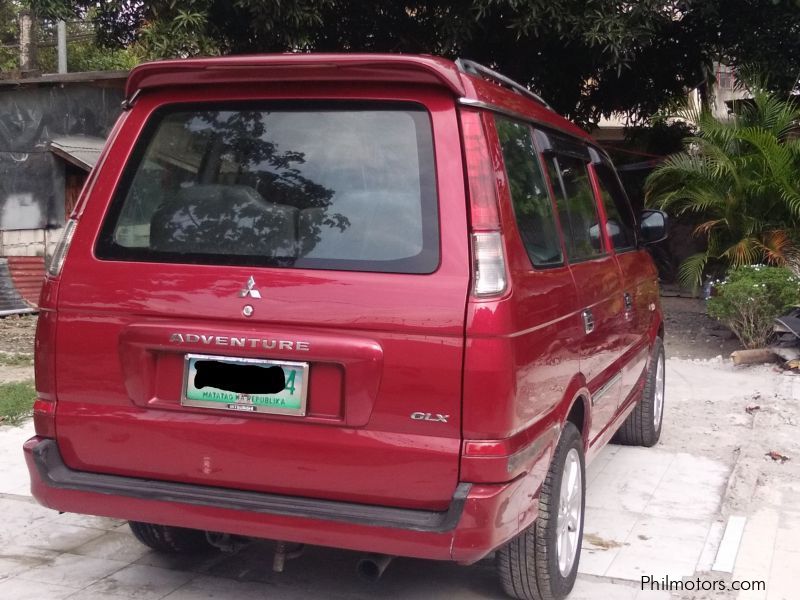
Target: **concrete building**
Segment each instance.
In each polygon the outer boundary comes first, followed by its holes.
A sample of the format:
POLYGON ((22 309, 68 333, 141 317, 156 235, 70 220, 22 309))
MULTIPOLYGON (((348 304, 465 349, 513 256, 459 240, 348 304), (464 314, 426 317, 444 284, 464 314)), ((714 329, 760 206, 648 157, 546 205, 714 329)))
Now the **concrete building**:
POLYGON ((45 264, 60 236, 66 217, 74 206, 86 176, 96 161, 104 141, 120 112, 126 72, 93 72, 50 75, 19 79, 0 79, 0 314, 28 309, 37 302, 40 283, 45 264))

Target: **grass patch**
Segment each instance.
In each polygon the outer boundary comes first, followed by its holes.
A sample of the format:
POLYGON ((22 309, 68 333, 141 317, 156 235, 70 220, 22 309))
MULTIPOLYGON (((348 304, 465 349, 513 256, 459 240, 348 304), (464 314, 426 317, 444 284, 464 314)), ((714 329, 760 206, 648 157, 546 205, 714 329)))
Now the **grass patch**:
POLYGON ((29 354, 19 353, 12 353, 0 352, 0 366, 33 366, 34 362, 33 356, 29 354))
POLYGON ((32 381, 26 382, 17 382, 0 384, 0 424, 5 424, 16 425, 25 418, 31 415, 36 392, 32 381))

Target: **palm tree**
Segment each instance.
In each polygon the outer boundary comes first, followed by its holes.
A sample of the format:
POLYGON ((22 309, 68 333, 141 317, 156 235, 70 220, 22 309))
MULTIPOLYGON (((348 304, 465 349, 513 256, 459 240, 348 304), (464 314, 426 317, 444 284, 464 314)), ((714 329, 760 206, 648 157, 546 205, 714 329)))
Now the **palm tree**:
POLYGON ((701 220, 693 234, 706 237, 707 249, 686 259, 680 267, 679 278, 684 285, 699 287, 705 269, 761 263, 797 267, 800 263, 800 142, 798 128, 800 108, 793 100, 782 100, 757 85, 752 91, 752 99, 742 102, 741 110, 729 121, 721 121, 706 111, 685 109, 678 115, 696 127, 696 136, 684 140, 684 151, 668 157, 646 180, 646 201, 679 215, 696 214, 701 220))

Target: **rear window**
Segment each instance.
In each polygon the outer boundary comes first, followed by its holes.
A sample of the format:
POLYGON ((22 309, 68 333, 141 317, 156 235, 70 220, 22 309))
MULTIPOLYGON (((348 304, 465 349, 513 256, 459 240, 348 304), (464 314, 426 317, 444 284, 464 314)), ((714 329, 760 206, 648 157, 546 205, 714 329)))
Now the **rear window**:
POLYGON ((110 260, 245 265, 416 273, 433 273, 439 262, 438 220, 433 142, 429 115, 421 105, 406 103, 292 103, 229 106, 181 105, 161 109, 151 118, 133 153, 111 205, 96 251, 98 258, 110 260))

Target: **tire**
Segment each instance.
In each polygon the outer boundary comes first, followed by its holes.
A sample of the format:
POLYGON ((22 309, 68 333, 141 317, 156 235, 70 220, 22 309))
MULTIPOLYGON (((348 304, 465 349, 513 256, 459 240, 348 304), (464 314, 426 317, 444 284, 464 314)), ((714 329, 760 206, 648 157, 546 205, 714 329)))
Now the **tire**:
POLYGON ((636 406, 613 437, 612 442, 619 444, 652 447, 659 441, 663 425, 665 368, 665 356, 662 338, 657 337, 652 350, 642 397, 636 406))
POLYGON ((191 554, 207 552, 215 549, 207 540, 205 531, 131 521, 129 526, 135 537, 142 543, 159 552, 173 554, 191 554))
POLYGON ((540 491, 538 517, 533 524, 497 551, 496 566, 503 589, 509 596, 522 600, 560 600, 566 597, 573 588, 577 574, 583 531, 583 519, 585 510, 585 465, 582 438, 577 428, 567 421, 558 443, 547 475, 540 491), (570 525, 565 533, 570 544, 563 556, 572 558, 571 563, 566 560, 560 563, 559 538, 559 516, 562 524, 570 525), (562 492, 571 492, 572 503, 563 503, 562 492), (562 514, 562 509, 570 506, 578 512, 569 511, 562 514))

